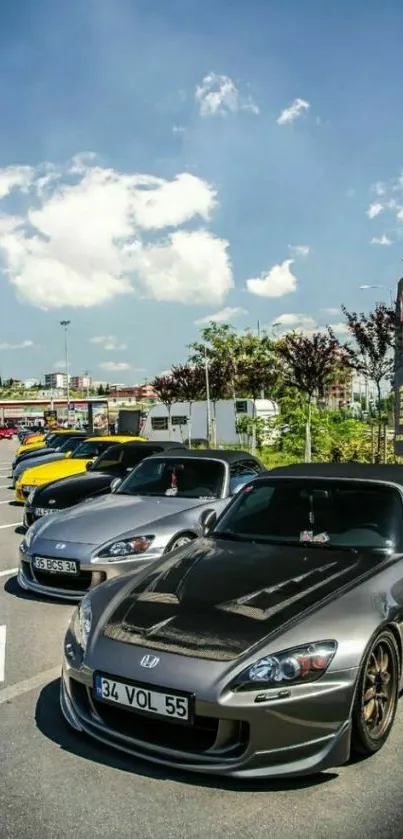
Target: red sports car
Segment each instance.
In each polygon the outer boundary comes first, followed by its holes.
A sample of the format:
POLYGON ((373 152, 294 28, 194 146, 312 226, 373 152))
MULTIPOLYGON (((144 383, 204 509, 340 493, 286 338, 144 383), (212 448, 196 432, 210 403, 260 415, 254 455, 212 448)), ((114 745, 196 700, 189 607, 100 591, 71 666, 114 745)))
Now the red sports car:
POLYGON ((12 428, 4 427, 0 427, 0 439, 7 439, 11 440, 16 432, 16 430, 12 428))

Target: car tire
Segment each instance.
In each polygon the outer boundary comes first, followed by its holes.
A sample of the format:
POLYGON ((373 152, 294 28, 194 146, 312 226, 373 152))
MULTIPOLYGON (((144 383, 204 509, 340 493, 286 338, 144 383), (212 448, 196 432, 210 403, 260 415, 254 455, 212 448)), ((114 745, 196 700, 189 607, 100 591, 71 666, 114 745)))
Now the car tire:
POLYGON ((189 533, 184 533, 174 538, 171 543, 167 546, 166 552, 170 552, 184 546, 192 541, 196 538, 193 534, 189 533))
POLYGON ((400 668, 400 657, 397 643, 391 630, 385 629, 376 636, 366 654, 360 673, 352 714, 352 729, 351 750, 352 756, 369 756, 380 750, 386 742, 393 726, 399 698, 400 668))

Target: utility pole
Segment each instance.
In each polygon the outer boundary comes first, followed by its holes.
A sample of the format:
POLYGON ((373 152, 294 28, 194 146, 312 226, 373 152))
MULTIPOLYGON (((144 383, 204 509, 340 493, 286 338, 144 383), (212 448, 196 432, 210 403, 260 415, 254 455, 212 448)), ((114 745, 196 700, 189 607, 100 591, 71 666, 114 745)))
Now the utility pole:
MULTIPOLYGON (((259 339, 261 338, 260 321, 259 319, 257 322, 257 335, 259 339)), ((263 400, 265 397, 265 392, 264 387, 262 387, 261 392, 261 399, 263 400)))
POLYGON ((206 345, 204 348, 205 364, 205 385, 206 389, 207 411, 207 436, 210 445, 211 429, 211 409, 210 396, 209 375, 209 371, 207 351, 206 345))
POLYGON ((66 389, 67 407, 67 421, 69 421, 70 399, 69 373, 68 345, 67 330, 71 322, 70 320, 61 320, 60 323, 64 330, 64 338, 65 360, 66 389))

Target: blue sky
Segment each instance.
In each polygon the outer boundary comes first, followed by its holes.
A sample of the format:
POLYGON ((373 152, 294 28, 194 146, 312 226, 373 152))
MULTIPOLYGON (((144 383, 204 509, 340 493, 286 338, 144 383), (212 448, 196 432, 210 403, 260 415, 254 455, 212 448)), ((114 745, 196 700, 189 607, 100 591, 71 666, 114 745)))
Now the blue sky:
POLYGON ((3 376, 43 376, 63 359, 61 319, 70 319, 70 355, 73 374, 89 369, 94 378, 134 383, 185 359, 186 345, 198 336, 199 320, 229 309, 238 328, 276 323, 308 329, 342 321, 338 307, 368 308, 388 291, 359 290, 360 283, 393 286, 401 270, 403 217, 402 154, 403 118, 400 56, 403 8, 397 0, 344 0, 330 5, 317 0, 198 2, 187 0, 75 0, 61 5, 52 0, 24 0, 4 7, 0 32, 0 342, 0 368, 3 376))

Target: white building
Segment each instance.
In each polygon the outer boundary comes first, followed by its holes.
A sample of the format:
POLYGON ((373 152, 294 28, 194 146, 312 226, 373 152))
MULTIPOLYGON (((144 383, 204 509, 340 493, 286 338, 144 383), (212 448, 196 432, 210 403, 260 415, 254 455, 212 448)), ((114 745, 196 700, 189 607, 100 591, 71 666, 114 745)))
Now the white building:
MULTIPOLYGON (((45 389, 66 389, 66 374, 59 372, 54 372, 50 373, 45 373, 45 389)), ((69 382, 71 381, 71 375, 68 376, 69 382)))

